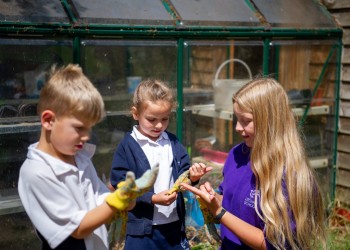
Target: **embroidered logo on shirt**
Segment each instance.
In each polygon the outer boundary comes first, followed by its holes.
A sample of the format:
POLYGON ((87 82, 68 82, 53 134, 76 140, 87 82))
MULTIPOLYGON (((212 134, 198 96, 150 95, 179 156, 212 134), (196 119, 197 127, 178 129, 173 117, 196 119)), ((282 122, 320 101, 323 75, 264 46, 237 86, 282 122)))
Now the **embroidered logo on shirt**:
POLYGON ((189 250, 189 241, 188 243, 187 239, 182 239, 180 243, 181 247, 186 250, 189 250))
POLYGON ((253 188, 250 192, 249 197, 246 197, 244 201, 244 205, 248 206, 252 208, 254 208, 255 196, 255 195, 259 196, 259 191, 258 191, 254 189, 253 188))

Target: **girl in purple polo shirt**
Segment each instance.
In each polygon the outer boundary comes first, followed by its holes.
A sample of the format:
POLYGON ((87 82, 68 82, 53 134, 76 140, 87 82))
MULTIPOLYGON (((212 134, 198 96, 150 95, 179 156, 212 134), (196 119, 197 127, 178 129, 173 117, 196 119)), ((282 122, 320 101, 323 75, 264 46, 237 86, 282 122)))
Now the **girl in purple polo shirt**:
POLYGON ((205 183, 200 189, 184 184, 183 187, 191 191, 203 199, 211 212, 221 223, 222 250, 231 249, 325 249, 324 208, 321 193, 313 171, 309 165, 302 142, 299 136, 296 122, 292 111, 290 107, 287 94, 279 83, 273 79, 267 78, 262 78, 251 81, 239 90, 233 97, 233 109, 237 120, 236 131, 241 134, 244 142, 231 149, 223 169, 223 181, 219 188, 221 194, 215 193, 209 183, 205 183))

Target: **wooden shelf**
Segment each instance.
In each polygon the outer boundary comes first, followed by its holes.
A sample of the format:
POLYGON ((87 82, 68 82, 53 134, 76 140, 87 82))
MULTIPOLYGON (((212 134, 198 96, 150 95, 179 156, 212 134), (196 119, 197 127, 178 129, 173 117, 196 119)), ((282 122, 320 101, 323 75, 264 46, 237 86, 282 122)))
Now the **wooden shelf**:
POLYGON ((192 160, 192 164, 197 162, 198 163, 203 163, 207 165, 208 166, 214 167, 212 168, 215 169, 222 169, 224 165, 224 164, 219 163, 208 160, 201 156, 196 156, 198 157, 193 157, 192 160))
MULTIPOLYGON (((206 105, 197 105, 190 107, 185 108, 185 112, 187 110, 191 110, 193 114, 209 117, 213 117, 219 118, 225 120, 232 120, 233 118, 233 111, 219 110, 215 110, 215 105, 213 104, 208 104, 206 105)), ((308 112, 308 115, 319 115, 330 114, 330 109, 328 105, 324 105, 320 106, 311 106, 308 112)), ((305 108, 293 108, 293 113, 294 111, 295 115, 300 116, 305 112, 305 108)))
POLYGON ((41 127, 41 123, 39 122, 34 122, 32 123, 24 123, 12 124, 0 125, 0 134, 23 133, 28 132, 36 132, 40 131, 41 127))
MULTIPOLYGON (((24 133, 27 132, 36 132, 40 131, 41 127, 40 118, 38 117, 13 117, 9 118, 0 118, 0 134, 24 133), (1 123, 1 121, 5 121, 5 124, 1 123)), ((129 115, 131 111, 106 111, 106 116, 112 116, 129 115)))
MULTIPOLYGON (((311 157, 313 158, 309 158, 310 166, 315 169, 325 168, 328 167, 328 162, 329 162, 328 158, 324 157, 311 157)), ((197 156, 192 158, 192 162, 202 162, 209 166, 211 166, 215 169, 220 169, 222 168, 224 164, 222 164, 210 161, 201 156, 197 156)))
POLYGON ((313 158, 309 158, 310 166, 315 169, 326 168, 328 167, 329 159, 325 157, 311 157, 313 158))
POLYGON ((10 195, 12 196, 8 196, 0 197, 0 215, 4 215, 9 214, 23 212, 24 210, 22 204, 18 195, 10 195))
MULTIPOLYGON (((27 132, 36 132, 40 131, 41 126, 40 121, 40 116, 23 116, 21 117, 15 116, 13 117, 0 117, 0 134, 24 133, 27 132)), ((103 96, 104 103, 125 102, 123 103, 131 102, 132 96, 131 94, 123 93, 122 94, 107 96, 103 96)), ((110 117, 113 116, 126 116, 131 115, 130 110, 127 109, 129 105, 125 106, 126 110, 117 110, 121 107, 118 104, 117 107, 113 107, 113 105, 106 105, 106 116, 110 117)), ((14 100, 6 100, 6 103, 18 105, 22 103, 37 103, 38 99, 28 99, 14 100)), ((176 109, 173 109, 172 112, 176 112, 176 109)))

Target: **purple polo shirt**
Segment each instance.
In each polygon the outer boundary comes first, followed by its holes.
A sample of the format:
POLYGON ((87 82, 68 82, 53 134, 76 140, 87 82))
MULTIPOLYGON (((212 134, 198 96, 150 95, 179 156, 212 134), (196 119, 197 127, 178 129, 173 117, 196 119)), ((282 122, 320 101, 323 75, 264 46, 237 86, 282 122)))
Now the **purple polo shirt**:
MULTIPOLYGON (((239 144, 230 150, 223 169, 223 181, 218 189, 222 192, 223 196, 222 206, 228 211, 248 223, 263 230, 264 230, 264 223, 257 214, 254 207, 255 197, 255 177, 250 166, 250 154, 249 150, 245 144, 239 144)), ((221 224, 221 235, 222 241, 221 250, 231 249, 229 250, 238 249, 251 249, 237 238, 231 231, 221 224)), ((273 249, 273 247, 266 241, 268 249, 273 249)))

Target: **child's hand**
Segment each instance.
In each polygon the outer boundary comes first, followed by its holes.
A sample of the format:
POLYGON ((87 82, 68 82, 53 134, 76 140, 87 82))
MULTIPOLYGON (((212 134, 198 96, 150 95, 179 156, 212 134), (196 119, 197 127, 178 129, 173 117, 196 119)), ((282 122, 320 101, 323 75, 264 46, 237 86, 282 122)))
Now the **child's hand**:
POLYGON ((158 173, 159 167, 155 166, 150 170, 146 171, 139 179, 135 180, 134 172, 127 172, 125 181, 120 182, 117 186, 117 190, 112 193, 105 198, 106 202, 111 206, 119 210, 126 210, 126 209, 130 210, 135 204, 135 199, 142 195, 150 189, 154 184, 158 173))
POLYGON ((192 183, 195 182, 196 182, 205 174, 213 169, 212 167, 208 167, 203 163, 195 163, 190 167, 189 172, 190 170, 190 179, 192 183))
POLYGON ((174 192, 170 194, 168 194, 169 190, 166 190, 152 196, 152 203, 155 204, 168 206, 174 202, 176 200, 177 196, 177 192, 174 192))
POLYGON ((205 205, 214 216, 215 216, 222 205, 222 201, 218 194, 217 194, 211 186, 210 183, 207 182, 202 185, 200 185, 199 189, 193 186, 189 185, 185 183, 180 183, 181 187, 191 192, 201 199, 200 203, 205 204, 205 205))

